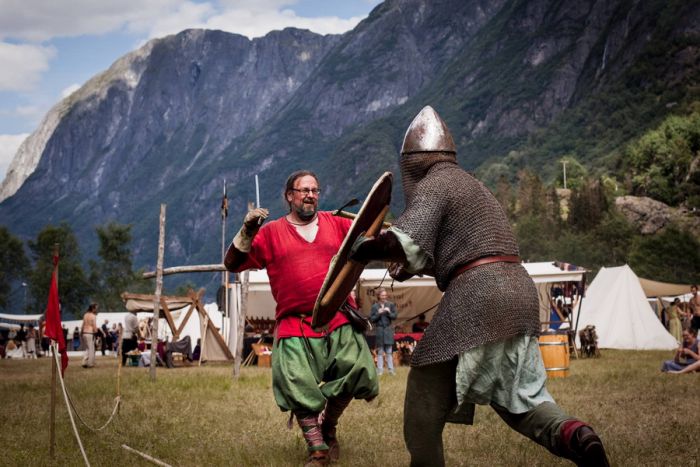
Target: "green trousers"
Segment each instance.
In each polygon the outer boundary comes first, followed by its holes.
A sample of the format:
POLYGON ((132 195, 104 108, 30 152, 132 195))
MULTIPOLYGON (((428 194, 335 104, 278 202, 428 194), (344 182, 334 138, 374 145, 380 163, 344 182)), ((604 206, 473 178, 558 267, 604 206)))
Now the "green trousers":
MULTIPOLYGON (((422 367, 412 367, 409 373, 404 409, 404 438, 411 457, 411 466, 444 466, 442 434, 445 423, 451 421, 457 404, 455 375, 457 359, 448 362, 422 367)), ((554 454, 559 456, 563 455, 559 431, 562 423, 573 418, 562 411, 556 404, 544 402, 532 410, 521 414, 513 414, 494 403, 490 404, 498 414, 510 427, 548 449, 554 454)))
POLYGON ((379 391, 378 380, 371 352, 363 335, 357 332, 348 324, 335 329, 329 336, 321 338, 307 338, 297 337, 277 339, 274 344, 272 364, 273 391, 276 402, 282 411, 292 411, 296 413, 317 413, 323 410, 327 399, 349 394, 358 399, 369 399, 377 396, 379 391))

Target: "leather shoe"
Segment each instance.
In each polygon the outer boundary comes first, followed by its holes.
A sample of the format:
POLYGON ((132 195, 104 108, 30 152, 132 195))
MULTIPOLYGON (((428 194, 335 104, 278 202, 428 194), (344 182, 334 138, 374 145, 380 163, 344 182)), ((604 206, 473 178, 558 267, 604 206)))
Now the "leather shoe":
POLYGON ((330 458, 327 450, 321 450, 312 452, 307 459, 307 461, 304 465, 304 467, 319 467, 326 466, 330 464, 330 458))
POLYGON ((577 466, 582 467, 610 467, 602 441, 592 428, 585 426, 581 426, 576 431, 573 437, 572 449, 576 457, 574 460, 577 466))

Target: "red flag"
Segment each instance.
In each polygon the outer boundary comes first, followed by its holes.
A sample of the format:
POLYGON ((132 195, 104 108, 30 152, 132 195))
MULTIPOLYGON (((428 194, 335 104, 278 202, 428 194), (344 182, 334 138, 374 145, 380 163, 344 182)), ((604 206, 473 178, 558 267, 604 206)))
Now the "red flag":
POLYGON ((54 266, 49 293, 47 309, 45 315, 45 336, 57 342, 59 351, 61 355, 61 370, 63 375, 68 364, 68 359, 65 339, 63 333, 62 328, 58 290, 57 276, 59 259, 56 254, 53 258, 54 266))

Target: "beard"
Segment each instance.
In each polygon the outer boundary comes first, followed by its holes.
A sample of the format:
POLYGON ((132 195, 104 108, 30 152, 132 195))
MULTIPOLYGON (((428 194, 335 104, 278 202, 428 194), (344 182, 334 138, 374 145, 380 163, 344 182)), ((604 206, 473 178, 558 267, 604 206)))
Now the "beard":
POLYGON ((308 221, 312 220, 315 215, 317 211, 317 207, 314 205, 300 204, 299 206, 295 206, 295 211, 298 217, 303 221, 308 221))

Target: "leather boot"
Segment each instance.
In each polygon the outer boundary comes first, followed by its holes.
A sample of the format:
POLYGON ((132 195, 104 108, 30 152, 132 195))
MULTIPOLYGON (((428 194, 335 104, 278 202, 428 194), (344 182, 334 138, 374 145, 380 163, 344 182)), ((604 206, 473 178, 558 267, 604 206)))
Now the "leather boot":
POLYGON ((304 466, 305 467, 318 467, 325 466, 329 465, 331 461, 327 450, 322 450, 318 451, 314 451, 310 453, 304 466))
POLYGON ((562 431, 565 435, 564 440, 566 447, 566 456, 574 462, 580 467, 609 467, 609 462, 602 441, 592 428, 584 423, 577 420, 571 420, 562 426, 562 431))
POLYGON ((324 441, 320 426, 318 413, 311 413, 307 414, 295 414, 305 440, 309 454, 304 467, 309 467, 324 466, 330 464, 329 450, 327 445, 324 441))
POLYGON ((321 430, 323 438, 329 449, 329 456, 332 461, 337 461, 340 456, 340 450, 339 443, 336 436, 336 427, 339 419, 345 409, 353 399, 352 395, 339 396, 341 397, 332 398, 327 401, 326 407, 320 416, 321 424, 321 430))

